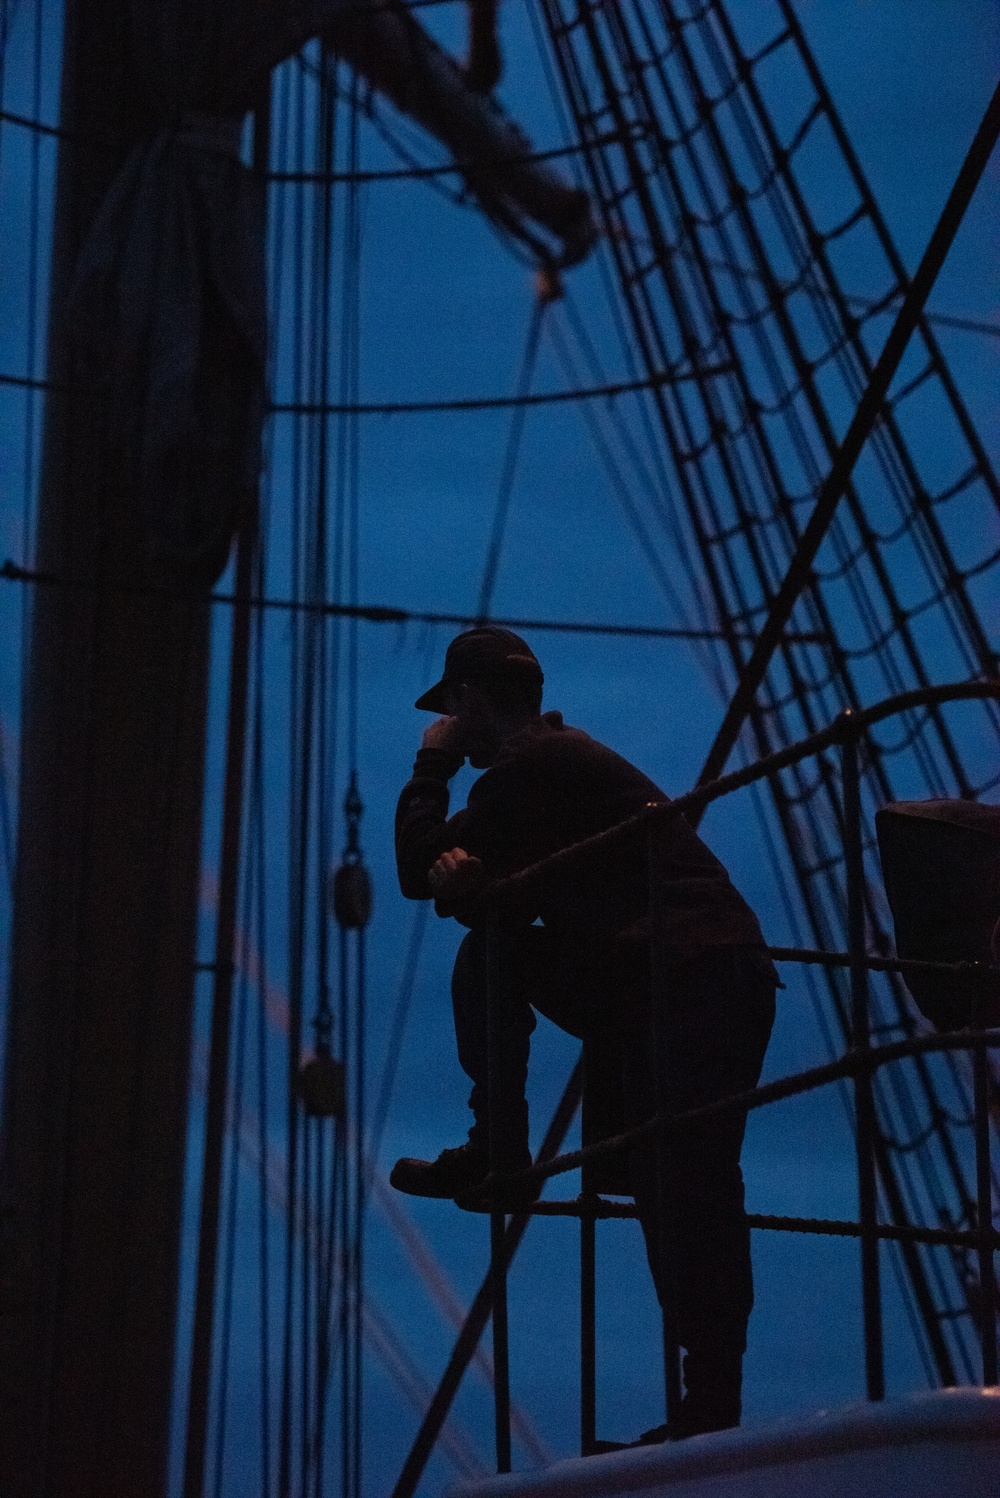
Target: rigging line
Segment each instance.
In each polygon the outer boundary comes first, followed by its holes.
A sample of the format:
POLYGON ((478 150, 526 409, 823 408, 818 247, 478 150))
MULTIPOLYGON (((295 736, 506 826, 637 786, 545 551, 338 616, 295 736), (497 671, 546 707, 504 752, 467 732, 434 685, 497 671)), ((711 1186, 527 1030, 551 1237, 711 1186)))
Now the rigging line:
MULTIPOLYGON (((408 169, 422 169, 426 164, 413 155, 413 149, 401 140, 396 132, 406 121, 401 119, 394 120, 391 127, 382 116, 375 98, 370 98, 366 103, 364 112, 372 128, 394 155, 408 169)), ((437 194, 455 206, 463 207, 468 205, 469 197, 467 189, 451 190, 440 178, 432 177, 427 183, 437 194)))
POLYGON ((497 493, 492 527, 477 604, 477 624, 487 621, 492 602, 523 436, 526 410, 523 400, 528 394, 536 365, 543 325, 549 301, 540 293, 534 301, 517 387, 518 404, 514 410, 497 493))
POLYGON ((81 140, 75 133, 65 131, 61 128, 24 115, 6 110, 0 110, 0 123, 8 124, 43 135, 68 140, 81 140))
MULTIPOLYGON (((362 224, 362 189, 356 180, 348 183, 344 233, 344 266, 342 323, 343 367, 341 398, 357 404, 360 392, 362 224)), ((343 531, 345 587, 348 606, 358 606, 360 528, 360 435, 357 417, 342 418, 341 526, 343 531)), ((357 773, 359 668, 357 615, 350 615, 347 644, 347 751, 349 778, 353 781, 357 773)), ((360 158, 359 122, 361 113, 360 79, 353 73, 349 98, 348 162, 352 172, 357 169, 360 158)))
MULTIPOLYGON (((192 1337, 184 1461, 184 1498, 200 1498, 204 1491, 210 1382, 211 1378, 223 1155, 230 1048, 230 1028, 246 754, 246 732, 251 614, 244 606, 234 611, 230 656, 230 678, 227 717, 220 861, 220 882, 212 1005, 210 1063, 206 1108, 204 1159, 200 1197, 194 1325, 192 1337)), ((256 538, 248 527, 239 536, 237 546, 237 598, 249 592, 256 538)))
POLYGON ((882 405, 931 290, 1000 133, 1000 85, 988 107, 909 288, 901 308, 817 500, 751 656, 743 668, 740 681, 709 754, 698 784, 718 778, 773 656, 780 635, 788 621, 863 446, 879 416, 882 405))
MULTIPOLYGON (((272 1406, 273 1340, 281 1349, 281 1330, 272 1328, 272 1257, 268 1211, 269 1106, 266 984, 257 983, 257 1029, 258 1157, 258 1280, 261 1498, 271 1498, 274 1479, 274 1412, 272 1406)), ((265 616, 258 610, 254 617, 254 667, 253 774, 261 792, 253 833, 258 846, 258 870, 255 955, 263 972, 268 972, 268 843, 265 813, 267 779, 264 751, 264 715, 266 664, 265 616)), ((278 75, 275 88, 267 87, 254 119, 254 160, 265 168, 273 150, 282 158, 290 131, 291 77, 287 69, 278 75), (272 136, 272 112, 277 114, 277 129, 272 136)), ((273 433, 265 432, 265 461, 260 489, 259 542, 254 586, 257 594, 264 592, 268 570, 273 470, 270 462, 273 433)), ((268 253, 271 291, 280 284, 286 215, 284 197, 280 194, 270 216, 268 253)), ((268 375, 273 378, 276 338, 268 351, 268 375)), ((242 944, 238 949, 240 960, 246 960, 242 944)), ((280 1264, 277 1283, 281 1292, 280 1264)))
MULTIPOLYGON (((462 1328, 467 1312, 466 1302, 459 1294, 408 1210, 403 1205, 401 1195, 388 1185, 384 1176, 374 1175, 373 1190, 382 1219, 395 1237, 442 1317, 458 1331, 462 1328)), ((554 1459, 525 1410, 513 1399, 511 1409, 512 1432, 520 1441, 533 1465, 539 1467, 549 1466, 554 1459)), ((495 1379, 493 1361, 489 1351, 480 1344, 471 1357, 476 1371, 492 1390, 495 1379)))
MULTIPOLYGON (((263 1498, 271 1498, 271 1409, 270 1266, 266 1187, 267 1142, 268 1138, 266 1014, 265 986, 259 985, 257 1012, 257 1032, 258 1148, 260 1159, 258 1183, 259 1201, 258 1229, 260 1346, 260 1414, 262 1489, 263 1498)), ((262 616, 256 618, 254 673, 254 701, 252 739, 252 775, 255 786, 264 786, 263 733, 263 696, 264 662, 262 616)), ((267 971, 266 893, 267 889, 265 858, 266 838, 262 794, 257 797, 253 830, 258 850, 258 879, 256 909, 256 948, 262 970, 267 971)), ((258 576, 262 570, 262 548, 258 560, 258 576)))
MULTIPOLYGON (((244 967, 240 974, 237 1001, 236 1041, 230 1097, 228 1180, 228 1199, 225 1211, 223 1283, 220 1344, 218 1358, 218 1385, 215 1395, 216 1418, 213 1498, 222 1498, 231 1354, 236 1247, 240 1171, 238 1137, 244 1090, 247 1019, 249 1004, 249 977, 244 967)), ((244 870, 243 891, 244 925, 249 928, 249 913, 252 908, 257 845, 247 840, 248 863, 244 870)))
MULTIPOLYGON (((368 1301, 365 1307, 365 1327, 366 1341, 395 1380, 419 1419, 433 1396, 433 1388, 414 1360, 391 1322, 368 1301)), ((486 1479, 490 1474, 464 1429, 451 1419, 442 1429, 439 1445, 460 1476, 468 1480, 486 1479)))
POLYGON ((356 1092, 354 1177, 355 1181, 354 1262, 353 1386, 354 1402, 352 1439, 354 1483, 353 1498, 361 1498, 362 1428, 363 1402, 362 1375, 362 1346, 364 1287, 364 1215, 365 1181, 363 1127, 365 1103, 365 1026, 366 952, 364 927, 355 932, 356 964, 355 1023, 355 1088, 356 1092))
MULTIPOLYGON (((288 710, 289 730, 287 916, 288 923, 287 950, 289 1008, 286 1055, 286 1108, 287 1192, 284 1243, 280 1417, 277 1498, 288 1498, 291 1490, 292 1437, 294 1421, 293 1394, 295 1262, 299 1248, 297 1237, 300 1119, 296 1088, 302 1037, 301 931, 303 867, 298 831, 304 819, 297 809, 308 749, 301 742, 303 679, 310 685, 308 673, 303 671, 302 659, 307 643, 300 627, 291 629, 288 710)), ((292 360, 295 389, 300 389, 306 376, 304 365, 305 277, 301 248, 304 243, 303 207, 300 194, 295 201, 291 233, 296 252, 292 266, 292 360)), ((303 591, 303 475, 310 452, 304 456, 302 435, 295 432, 292 455, 291 571, 295 595, 303 591)), ((298 162, 305 160, 305 111, 302 79, 296 74, 286 101, 288 116, 288 148, 298 162)))
MULTIPOLYGON (((443 1268, 399 1201, 376 1169, 376 1148, 365 1159, 365 1181, 370 1184, 383 1217, 416 1274, 443 1315, 457 1327, 461 1327, 466 1314, 443 1268)), ((282 1214, 287 1200, 287 1177, 284 1161, 253 1121, 250 1103, 242 1102, 242 1126, 239 1134, 240 1146, 249 1164, 257 1165, 266 1199, 282 1214), (250 1141, 256 1140, 256 1160, 250 1141)), ((266 961, 246 932, 241 930, 236 948, 236 963, 261 994, 261 1014, 269 1014, 272 1022, 281 1033, 287 1033, 289 1018, 289 998, 269 980, 266 961)), ((513 1428, 539 1466, 551 1460, 525 1413, 515 1405, 511 1408, 513 1428)), ((488 1354, 478 1347, 471 1355, 488 1384, 492 1381, 492 1367, 488 1354)), ((424 901, 414 910, 414 925, 426 927, 431 905, 424 901)), ((415 967, 412 932, 408 966, 415 967)), ((401 986, 412 979, 405 970, 401 986)), ((366 1302, 364 1313, 367 1327, 369 1306, 366 1302)))
POLYGON ((602 386, 501 397, 456 398, 433 401, 384 402, 347 404, 296 402, 274 402, 267 407, 270 414, 303 416, 328 415, 390 416, 412 414, 493 410, 520 406, 532 406, 621 396, 698 380, 720 377, 732 372, 732 365, 725 363, 697 371, 671 369, 637 380, 614 383, 602 386))
MULTIPOLYGON (((331 1130, 328 1200, 326 1196, 325 1120, 306 1117, 303 1128, 315 1141, 315 1209, 303 1251, 304 1275, 315 1274, 315 1310, 312 1320, 304 1313, 302 1332, 303 1369, 314 1366, 313 1397, 303 1376, 302 1459, 301 1493, 308 1494, 310 1464, 314 1498, 321 1498, 323 1481, 329 1360, 328 1315, 333 1276, 339 1178, 339 1141, 331 1130)), ((315 863, 311 899, 314 904, 318 953, 313 1024, 316 1053, 329 1049, 332 1015, 329 999, 329 924, 326 907, 327 870, 331 861, 334 815, 332 789, 336 772, 338 691, 340 662, 340 623, 332 637, 320 621, 317 643, 318 704, 316 710, 317 758, 315 863)), ((318 226, 313 225, 312 298, 321 305, 311 352, 313 380, 325 398, 329 388, 331 361, 332 278, 335 190, 329 179, 324 183, 318 226)), ((340 593, 340 527, 338 502, 341 489, 342 435, 339 431, 334 453, 335 471, 330 502, 328 429, 326 419, 319 423, 315 477, 315 592, 325 593, 331 535, 333 543, 332 571, 334 591, 340 593)), ((324 41, 317 73, 320 91, 316 149, 328 179, 335 165, 339 125, 338 63, 335 56, 324 41)), ((341 325, 341 396, 343 392, 343 329, 341 325)), ((303 732, 313 732, 312 722, 306 717, 303 732)))
MULTIPOLYGON (((583 406, 580 413, 589 431, 595 451, 605 471, 608 486, 632 529, 640 550, 673 612, 684 618, 685 606, 656 547, 640 508, 614 455, 612 444, 604 435, 594 408, 583 406)), ((617 412, 611 411, 607 424, 637 471, 656 521, 662 520, 652 477, 628 440, 629 432, 616 420, 617 412)), ((575 378, 575 369, 571 353, 557 320, 553 318, 548 329, 556 355, 567 377, 575 378)), ((586 355, 591 352, 581 338, 581 331, 571 319, 570 325, 586 355)), ((686 561, 683 545, 672 534, 682 559, 686 561)), ((685 624, 677 627, 688 629, 694 627, 685 624)))
MULTIPOLYGON (((29 207, 26 355, 29 381, 35 381, 39 359, 37 343, 39 270, 39 242, 40 142, 37 134, 30 141, 30 196, 29 207)), ((39 480, 36 438, 40 406, 33 383, 26 395, 23 443, 22 544, 28 558, 37 546, 36 536, 39 480)), ((22 721, 27 710, 31 624, 30 600, 22 600, 19 645, 20 665, 20 688, 22 721)), ((40 108, 42 87, 42 19, 40 2, 36 7, 34 21, 32 106, 36 114, 40 108)))
MULTIPOLYGON (((993 337, 1000 338, 1000 324, 983 319, 935 311, 926 311, 923 318, 928 322, 993 337)), ((855 310, 867 314, 888 313, 893 303, 898 303, 905 294, 900 287, 877 300, 854 294, 844 294, 844 301, 855 310)), ((767 286, 767 279, 761 272, 750 267, 711 256, 705 256, 704 265, 736 279, 767 286)), ((697 257, 679 243, 669 245, 671 255, 689 262, 696 262, 697 257)), ((776 288, 784 297, 800 289, 801 282, 775 281, 776 288)), ((836 303, 836 294, 819 285, 810 288, 812 294, 820 296, 825 302, 836 303)), ((644 235, 630 234, 632 241, 652 249, 652 241, 644 235)), ((758 310, 759 315, 768 315, 772 311, 770 306, 758 310)))
MULTIPOLYGON (((256 1172, 261 1183, 264 1208, 272 1207, 278 1216, 283 1216, 287 1206, 287 1183, 284 1172, 284 1159, 266 1137, 261 1141, 259 1118, 255 1118, 251 1105, 244 1099, 235 1136, 241 1158, 248 1169, 256 1172)), ((373 1318, 383 1327, 388 1325, 383 1312, 370 1298, 364 1306, 365 1337, 377 1356, 384 1362, 381 1335, 373 1335, 373 1318)), ((406 1217, 409 1232, 403 1242, 404 1249, 411 1240, 418 1240, 438 1276, 436 1284, 439 1295, 443 1284, 454 1295, 418 1232, 406 1217)), ((193 1068, 195 1086, 203 1089, 206 1081, 206 1057, 196 1052, 193 1068)), ((425 1409, 433 1391, 421 1376, 420 1383, 425 1395, 417 1408, 419 1414, 425 1409)), ((259 985, 259 974, 254 964, 249 963, 248 973, 255 985, 259 985)), ((393 1203, 397 1220, 405 1217, 403 1209, 393 1203)), ((389 1198, 388 1188, 381 1187, 381 1201, 389 1198)), ((303 1230, 301 1220, 297 1224, 297 1232, 301 1238, 303 1230)), ((549 1459, 548 1453, 541 1453, 540 1464, 549 1459)), ((427 1279, 428 1290, 434 1295, 431 1279, 427 1279)), ((454 1429, 462 1433, 462 1428, 456 1421, 454 1429)), ((391 1373, 395 1371, 390 1363, 385 1363, 391 1373)), ((393 1346, 398 1350, 402 1346, 397 1340, 393 1346)), ((526 1417, 521 1415, 522 1422, 527 1429, 526 1417)), ((481 1361, 488 1367, 485 1353, 481 1361)))
MULTIPOLYGON (((491 1267, 474 1298, 445 1368, 393 1490, 391 1498, 412 1498, 448 1414, 465 1372, 473 1358, 492 1311, 493 1291, 493 1271, 491 1267)), ((582 1090, 582 1067, 579 1059, 575 1064, 536 1157, 536 1165, 549 1160, 557 1155, 579 1107, 582 1090)), ((530 1220, 529 1213, 518 1213, 508 1219, 504 1237, 502 1260, 504 1271, 509 1269, 530 1220)))
MULTIPOLYGON (((354 617, 373 624, 446 624, 470 627, 477 623, 477 616, 460 613, 410 610, 390 606, 345 604, 296 598, 273 598, 257 595, 241 601, 235 594, 215 592, 208 596, 208 603, 224 606, 245 605, 252 610, 323 614, 335 617, 354 617)), ((551 621, 514 617, 495 617, 492 622, 505 628, 617 637, 706 641, 735 639, 751 643, 757 636, 705 628, 611 624, 583 621, 551 621)), ((0 567, 0 580, 91 590, 90 584, 70 582, 53 574, 23 568, 8 558, 0 567)), ((827 638, 823 632, 789 631, 783 638, 787 643, 820 644, 827 638)), ((132 594, 161 593, 173 597, 188 596, 180 590, 137 588, 112 590, 132 594)))
MULTIPOLYGON (((268 414, 297 416, 348 415, 389 417, 399 415, 503 409, 519 405, 529 406, 622 396, 703 378, 718 377, 732 372, 732 366, 724 364, 697 373, 679 369, 669 370, 641 379, 585 388, 527 394, 523 396, 454 398, 436 401, 341 403, 297 401, 270 403, 267 408, 268 414)), ((71 387, 41 378, 33 378, 0 371, 0 385, 68 394, 71 387)))
MULTIPOLYGON (((353 1003, 353 1127, 346 1136, 344 1268, 343 1412, 344 1498, 360 1498, 362 1449, 363 1173, 365 982, 364 930, 340 928, 343 957, 353 948, 353 961, 342 966, 343 1013, 342 1054, 349 1061, 348 1013, 353 1003)), ((344 263, 342 328, 342 397, 356 401, 359 393, 360 355, 361 186, 357 181, 348 182, 344 232, 344 263)), ((359 434, 357 417, 343 417, 341 429, 341 474, 340 497, 344 581, 349 605, 357 604, 359 552, 359 434)), ((361 802, 357 802, 358 619, 350 616, 347 643, 347 754, 349 762, 349 786, 345 807, 350 844, 355 845, 361 802)), ((348 165, 355 173, 359 163, 360 83, 354 74, 349 98, 348 165)))
MULTIPOLYGON (((7 61, 7 47, 10 34, 12 5, 9 0, 0 0, 0 104, 5 96, 5 92, 7 61)), ((3 170, 3 149, 5 142, 5 136, 0 129, 0 174, 3 170)))
MULTIPOLYGON (((415 164, 400 168, 382 169, 363 169, 326 173, 319 171, 276 171, 268 173, 267 182, 322 186, 327 183, 363 184, 385 181, 423 180, 453 174, 461 174, 470 169, 508 168, 534 164, 581 154, 586 148, 577 142, 516 155, 500 156, 479 156, 431 165, 415 164)), ((620 143, 622 137, 620 132, 610 132, 596 138, 594 145, 608 145, 620 143)), ((634 131, 634 138, 641 139, 641 133, 634 131)))
POLYGON ((7 760, 7 735, 4 725, 0 721, 0 837, 7 880, 9 890, 13 892, 14 866, 13 823, 11 809, 12 795, 7 760))
POLYGON ((398 1069, 407 1022, 415 988, 430 910, 430 902, 421 902, 414 912, 406 953, 389 1032, 389 1036, 370 1129, 367 1174, 369 1187, 376 1171, 398 1069))

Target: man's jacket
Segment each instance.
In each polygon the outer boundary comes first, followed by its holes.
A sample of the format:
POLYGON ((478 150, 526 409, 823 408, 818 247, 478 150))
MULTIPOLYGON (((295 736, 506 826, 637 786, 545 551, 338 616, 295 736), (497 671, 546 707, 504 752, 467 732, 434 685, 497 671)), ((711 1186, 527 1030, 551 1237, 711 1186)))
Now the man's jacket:
MULTIPOLYGON (((395 842, 400 888, 407 899, 431 899, 427 873, 441 853, 458 847, 481 860, 490 884, 632 817, 650 803, 668 804, 669 797, 628 761, 579 730, 565 725, 559 712, 546 712, 504 743, 496 762, 471 786, 466 807, 449 818, 448 782, 463 762, 448 750, 421 749, 397 807, 395 842)), ((684 962, 708 947, 764 943, 758 923, 721 864, 683 818, 677 817, 597 848, 580 861, 564 864, 505 906, 510 918, 530 922, 538 917, 552 932, 589 944, 648 941, 650 933, 650 891, 652 879, 652 914, 668 960, 684 962)), ((437 906, 438 912, 475 927, 486 918, 487 900, 481 896, 458 907, 437 906)))

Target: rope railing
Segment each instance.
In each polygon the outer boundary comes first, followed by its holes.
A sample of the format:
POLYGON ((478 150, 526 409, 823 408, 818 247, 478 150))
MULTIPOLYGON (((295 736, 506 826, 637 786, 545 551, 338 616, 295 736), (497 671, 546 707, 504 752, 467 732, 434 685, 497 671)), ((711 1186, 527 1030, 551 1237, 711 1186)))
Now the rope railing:
POLYGON ((804 739, 667 802, 651 802, 639 813, 599 833, 576 842, 489 886, 481 897, 483 904, 498 905, 512 896, 523 896, 552 874, 585 859, 622 838, 693 811, 699 811, 720 798, 772 776, 851 737, 859 738, 871 727, 889 717, 925 706, 965 700, 1000 700, 1000 679, 994 681, 962 682, 909 690, 864 709, 848 709, 829 725, 804 739))
MULTIPOLYGON (((578 1150, 566 1152, 515 1173, 487 1177, 480 1189, 486 1199, 492 1185, 501 1179, 505 1185, 536 1183, 578 1169, 589 1161, 605 1157, 668 1132, 736 1112, 753 1111, 773 1102, 784 1100, 909 1057, 957 1050, 1000 1049, 1000 1028, 919 1036, 877 1047, 848 1050, 841 1058, 677 1114, 661 1111, 642 1124, 578 1150)), ((935 964, 940 968, 967 971, 966 965, 935 964)), ((985 970, 1000 980, 998 970, 985 970)))
MULTIPOLYGON (((917 1243, 930 1246, 978 1248, 985 1236, 995 1249, 1000 1249, 1000 1231, 993 1227, 983 1232, 977 1229, 928 1228, 912 1225, 878 1224, 875 1231, 880 1241, 917 1243)), ((574 1199, 540 1201, 522 1209, 530 1215, 546 1217, 591 1218, 598 1220, 634 1220, 639 1216, 635 1205, 631 1202, 581 1196, 574 1199)), ((837 1219, 807 1218, 770 1214, 746 1213, 747 1223, 752 1229, 800 1233, 806 1235, 860 1238, 863 1230, 859 1222, 837 1219)))

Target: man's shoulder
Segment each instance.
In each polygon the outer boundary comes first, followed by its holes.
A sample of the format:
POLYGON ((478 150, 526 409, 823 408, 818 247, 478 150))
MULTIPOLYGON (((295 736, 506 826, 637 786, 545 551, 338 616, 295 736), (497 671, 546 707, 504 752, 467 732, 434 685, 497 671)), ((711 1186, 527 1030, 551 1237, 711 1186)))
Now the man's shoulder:
POLYGON ((565 723, 560 712, 545 712, 513 738, 505 748, 511 759, 526 767, 535 766, 554 774, 574 772, 596 776, 600 779, 635 780, 661 800, 669 799, 641 771, 622 755, 581 729, 565 723))
POLYGON ((601 752, 602 746, 583 731, 565 723, 561 712, 553 710, 542 713, 505 742, 499 758, 505 760, 545 762, 588 755, 594 751, 601 752))

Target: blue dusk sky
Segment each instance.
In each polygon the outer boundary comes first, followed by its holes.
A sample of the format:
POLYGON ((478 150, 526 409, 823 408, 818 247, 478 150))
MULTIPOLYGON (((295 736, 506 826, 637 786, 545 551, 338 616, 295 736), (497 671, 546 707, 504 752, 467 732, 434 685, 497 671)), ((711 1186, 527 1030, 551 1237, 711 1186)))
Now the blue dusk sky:
MULTIPOLYGON (((361 193, 359 391, 362 401, 425 401, 513 392, 533 309, 534 277, 470 205, 455 205, 420 181, 367 186, 361 193)), ((995 84, 1000 60, 1000 13, 992 0, 801 0, 800 20, 908 270, 915 268, 995 84)), ((364 603, 467 614, 475 612, 511 415, 494 412, 362 418, 359 426, 357 596, 364 603)), ((528 411, 491 608, 499 616, 662 625, 679 623, 606 482, 580 410, 569 404, 528 411)), ((427 719, 412 702, 439 673, 449 628, 362 624, 358 629, 358 762, 365 856, 374 880, 375 910, 368 936, 368 1096, 376 1094, 417 909, 398 894, 392 856, 392 814, 427 719)), ((725 708, 700 652, 683 642, 525 632, 546 670, 546 704, 635 762, 672 796, 691 788, 725 708)), ((754 1424, 860 1398, 863 1388, 858 1250, 853 1241, 755 1233, 756 1302, 746 1365, 745 1422, 754 1424)), ((420 1379, 435 1385, 454 1337, 442 1285, 465 1307, 486 1270, 488 1223, 443 1203, 398 1198, 393 1208, 377 1189, 367 1218, 366 1273, 374 1315, 405 1348, 420 1379)), ((573 1453, 578 1439, 578 1248, 573 1224, 553 1219, 532 1224, 510 1278, 513 1397, 535 1430, 534 1444, 515 1439, 515 1465, 573 1453)), ((431 1156, 465 1138, 467 1084, 455 1056, 447 983, 460 929, 432 917, 426 930, 378 1167, 382 1178, 398 1154, 431 1156)), ((598 1225, 598 1434, 626 1440, 663 1419, 658 1317, 637 1223, 598 1225)), ((856 1215, 853 1145, 842 1096, 830 1091, 753 1117, 743 1158, 750 1210, 836 1218, 856 1215)), ((0 128, 0 373, 41 374, 44 343, 47 225, 55 147, 7 124, 0 128)), ((259 1382, 254 1171, 245 1165, 236 1219, 233 1329, 223 1493, 254 1492, 258 1467, 259 1382)), ((285 984, 289 624, 271 620, 265 632, 268 900, 275 936, 268 971, 276 1100, 285 984)), ((930 301, 933 311, 998 323, 997 158, 993 159, 930 301)), ((0 550, 28 561, 38 454, 41 402, 0 385, 0 550)), ((56 121, 60 7, 42 0, 12 5, 2 109, 56 121)), ((389 1492, 420 1418, 382 1354, 374 1327, 365 1358, 365 1498, 389 1492)), ((701 828, 777 944, 791 939, 749 797, 712 809, 701 828)), ((539 148, 563 143, 524 0, 506 0, 500 11, 506 71, 497 96, 539 148)), ((270 424, 266 486, 269 591, 286 597, 292 589, 293 421, 277 415, 270 424)), ((993 462, 997 462, 997 337, 942 325, 940 342, 993 462)), ((764 1077, 776 1077, 826 1059, 823 1038, 802 979, 789 968, 764 1077)), ((9 803, 15 807, 23 608, 17 587, 1 589, 0 712, 9 803)), ((574 1060, 575 1043, 542 1020, 534 1037, 529 1093, 535 1147, 574 1060)), ((217 610, 204 864, 216 867, 229 616, 217 610)), ((889 1393, 926 1386, 889 1256, 884 1261, 889 1393)), ((567 273, 566 292, 592 336, 609 379, 626 378, 594 264, 567 273)), ((491 1464, 492 1403, 487 1381, 473 1367, 454 1405, 455 1438, 485 1472, 491 1464)), ((346 653, 328 679, 338 747, 330 794, 340 804, 348 756, 346 653)), ((271 258, 283 275, 275 349, 275 386, 289 388, 291 256, 286 246, 271 258)), ((422 22, 454 53, 464 51, 464 9, 445 5, 420 11, 422 22)), ((543 332, 534 388, 553 391, 567 384, 552 340, 543 332)), ((359 132, 362 165, 388 168, 397 160, 367 122, 359 132)), ((189 1307, 197 1224, 191 1210, 185 1225, 182 1304, 189 1307)), ((437 1493, 457 1472, 441 1451, 431 1461, 421 1492, 437 1493)), ((201 1099, 194 1095, 190 1207, 196 1200, 201 1099)), ((426 162, 442 158, 412 127, 397 127, 426 162)), ((10 933, 9 882, 0 879, 0 935, 10 933)), ((453 805, 461 804, 474 774, 466 768, 453 784, 453 805)), ((198 990, 198 1029, 204 1043, 210 992, 198 990)), ((203 956, 212 941, 211 902, 205 902, 203 956)), ((737 17, 767 0, 732 0, 737 17)), ((558 1195, 576 1194, 576 1176, 558 1181, 558 1195)), ((276 1101, 272 1145, 282 1149, 276 1101)), ((822 203, 825 182, 806 184, 822 203)), ((670 575, 681 569, 661 545, 670 575)))

